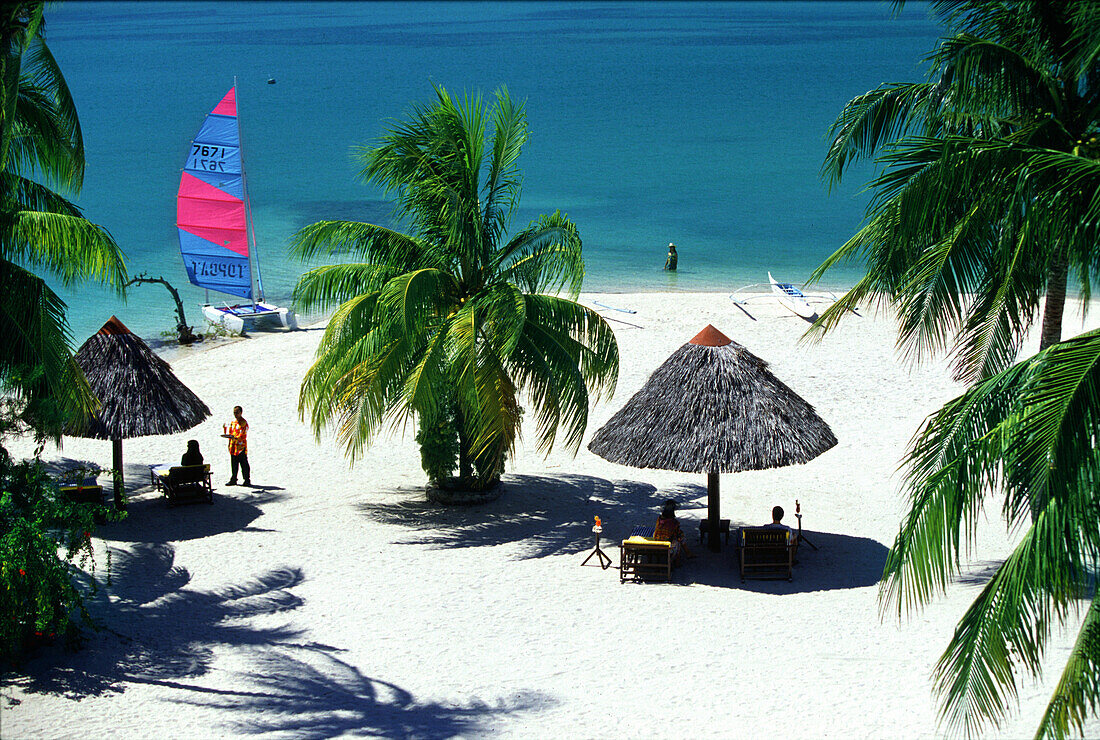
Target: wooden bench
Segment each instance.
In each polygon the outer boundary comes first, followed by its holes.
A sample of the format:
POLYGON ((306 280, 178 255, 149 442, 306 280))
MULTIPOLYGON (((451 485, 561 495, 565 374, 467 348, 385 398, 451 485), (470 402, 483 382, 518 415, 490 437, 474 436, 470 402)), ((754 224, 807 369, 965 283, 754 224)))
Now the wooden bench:
POLYGON ((620 553, 620 582, 660 580, 671 582, 671 543, 635 535, 621 542, 620 553))
POLYGON ((175 466, 170 468, 165 476, 161 476, 160 486, 170 507, 181 503, 198 502, 204 501, 213 504, 213 492, 210 467, 208 464, 189 466, 175 466))
POLYGON ((740 575, 742 582, 748 577, 759 578, 785 578, 789 581, 793 580, 793 569, 794 553, 796 545, 789 530, 768 527, 742 527, 738 538, 740 547, 740 575))

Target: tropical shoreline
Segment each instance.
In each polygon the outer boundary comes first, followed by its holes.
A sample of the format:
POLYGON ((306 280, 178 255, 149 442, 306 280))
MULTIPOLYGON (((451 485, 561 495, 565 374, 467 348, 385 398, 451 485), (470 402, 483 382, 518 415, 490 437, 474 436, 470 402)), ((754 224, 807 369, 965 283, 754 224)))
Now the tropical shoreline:
MULTIPOLYGON (((650 732, 657 715, 672 728, 713 721, 718 735, 751 735, 777 723, 811 737, 929 737, 938 725, 930 675, 956 624, 994 565, 1009 552, 1016 536, 995 523, 982 527, 959 582, 921 612, 899 622, 878 600, 877 578, 905 507, 896 467, 921 419, 961 390, 942 361, 912 368, 897 359, 891 316, 861 310, 818 343, 799 342, 807 324, 771 301, 753 301, 753 320, 715 293, 584 294, 580 298, 637 311, 615 316, 645 329, 614 323, 622 359, 615 398, 594 407, 580 451, 538 454, 530 429, 508 464, 502 497, 481 507, 441 509, 426 503, 418 452, 410 433, 385 433, 352 468, 326 432, 318 445, 297 412, 297 388, 313 357, 323 324, 205 348, 172 359, 174 372, 211 407, 214 416, 187 433, 126 440, 126 472, 131 498, 128 520, 103 527, 94 541, 99 588, 90 609, 110 623, 73 655, 53 646, 38 653, 0 699, 4 730, 18 737, 54 737, 76 727, 85 735, 226 737, 248 732, 314 737, 369 730, 379 735, 535 737, 650 732), (715 555, 698 546, 693 529, 706 510, 706 477, 612 465, 583 446, 662 361, 709 323, 769 363, 770 371, 813 405, 840 440, 836 447, 804 466, 721 476, 722 512, 735 526, 764 523, 772 505, 802 506, 805 530, 819 550, 802 549, 793 581, 739 581, 730 547, 715 555), (592 517, 604 519, 603 547, 618 566, 618 544, 634 524, 648 523, 666 497, 677 499, 689 544, 702 555, 674 573, 674 584, 620 584, 615 568, 579 567, 592 545, 592 517), (177 459, 191 438, 198 439, 215 473, 215 503, 169 509, 148 487, 148 464, 177 459), (237 403, 249 420, 254 489, 224 486, 229 466, 218 434, 237 403)), ((1023 682, 1020 707, 997 737, 1029 736, 1055 684, 1072 637, 1055 633, 1042 683, 1023 682)), ((110 444, 67 437, 61 450, 47 448, 44 457, 59 467, 81 461, 110 464, 110 444)), ((30 454, 29 440, 10 445, 13 455, 30 454)), ((1072 303, 1065 333, 1077 333, 1072 303)), ((1086 326, 1100 322, 1095 302, 1086 326)))

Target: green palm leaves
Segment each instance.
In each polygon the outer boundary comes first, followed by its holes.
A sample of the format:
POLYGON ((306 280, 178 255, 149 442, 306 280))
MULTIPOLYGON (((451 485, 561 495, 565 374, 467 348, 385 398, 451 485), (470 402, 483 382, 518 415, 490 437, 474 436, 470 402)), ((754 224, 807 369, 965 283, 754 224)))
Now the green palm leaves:
MULTIPOLYGON (((1100 428, 1100 332, 1093 331, 1062 342, 981 382, 928 419, 906 459, 910 509, 888 558, 882 589, 883 598, 904 611, 917 607, 948 587, 957 570, 961 547, 975 535, 986 496, 998 488, 1005 493, 1001 513, 1011 528, 1025 529, 1020 544, 996 572, 964 617, 936 670, 936 687, 945 697, 944 716, 971 734, 1000 717, 1015 694, 1015 670, 1039 673, 1039 660, 1052 628, 1074 612, 1081 597, 1094 599, 1090 612, 1100 607, 1087 585, 1100 557, 1100 453, 1096 430, 1100 428)), ((1038 735, 1064 736, 1070 718, 1080 732, 1084 716, 1096 708, 1096 645, 1087 621, 1038 735)))
POLYGON ((812 331, 822 333, 834 326, 848 309, 867 299, 892 304, 899 314, 898 347, 916 361, 938 352, 952 353, 956 375, 973 385, 931 417, 915 437, 905 462, 910 507, 886 563, 880 597, 903 613, 919 607, 947 588, 959 569, 960 553, 974 538, 988 496, 1003 493, 1001 516, 1022 538, 963 617, 936 668, 935 684, 948 725, 972 735, 1000 722, 1015 697, 1019 671, 1036 676, 1052 630, 1075 616, 1084 600, 1092 600, 1076 644, 1036 735, 1060 738, 1083 727, 1100 703, 1100 610, 1092 583, 1100 546, 1100 331, 1061 341, 1061 313, 1070 276, 1087 298, 1100 261, 1100 149, 1096 142, 1100 116, 1100 18, 1094 2, 947 0, 934 4, 954 32, 929 57, 935 73, 928 83, 887 85, 851 101, 835 123, 823 174, 835 182, 852 162, 875 154, 880 168, 865 226, 812 275, 815 280, 839 260, 862 259, 868 269, 853 291, 823 314, 812 331), (1017 363, 1021 342, 1043 308, 1040 353, 1017 363))
POLYGON ((535 413, 539 448, 548 451, 563 431, 566 444, 576 450, 585 429, 590 402, 611 395, 617 375, 618 355, 613 333, 599 315, 574 302, 584 276, 580 237, 573 223, 560 213, 543 216, 505 242, 506 229, 519 199, 520 177, 516 162, 527 135, 525 111, 501 89, 490 110, 479 97, 456 102, 440 87, 435 105, 415 107, 409 120, 392 128, 377 147, 358 149, 362 178, 396 195, 395 219, 410 226, 408 235, 365 222, 318 222, 297 233, 293 250, 304 259, 342 253, 358 261, 320 267, 306 273, 295 288, 295 300, 305 308, 335 308, 314 363, 303 381, 299 402, 318 435, 331 424, 353 460, 387 421, 399 424, 415 416, 422 429, 436 430, 423 438, 456 437, 461 477, 488 485, 498 477, 520 429, 522 393, 535 413))
POLYGON ((5 288, 0 297, 0 385, 26 402, 29 410, 41 405, 52 406, 54 414, 84 414, 97 405, 71 356, 64 302, 28 269, 45 270, 60 278, 64 284, 90 280, 107 283, 122 291, 126 280, 124 258, 108 232, 84 219, 76 206, 51 188, 77 192, 82 182, 84 163, 83 144, 75 107, 61 72, 41 36, 43 2, 7 3, 0 13, 0 271, 5 288))
POLYGON ((840 260, 866 260, 868 273, 847 301, 826 311, 818 330, 830 328, 853 303, 868 297, 897 304, 907 318, 898 342, 914 359, 942 349, 954 353, 958 377, 969 380, 989 376, 1012 360, 1045 294, 1043 348, 1059 340, 1067 271, 1077 277, 1082 291, 1088 296, 1094 266, 1095 220, 1081 210, 1091 201, 1066 178, 1078 165, 1092 165, 1085 143, 1096 134, 1100 114, 1100 91, 1090 51, 1100 40, 1100 23, 1088 2, 1043 3, 937 2, 937 9, 959 29, 929 56, 936 72, 931 82, 885 85, 849 102, 829 133, 833 140, 822 171, 834 183, 852 162, 877 154, 884 171, 871 185, 876 191, 865 227, 812 275, 811 283, 840 260), (1078 163, 1051 160, 1061 154, 1074 156, 1078 163))

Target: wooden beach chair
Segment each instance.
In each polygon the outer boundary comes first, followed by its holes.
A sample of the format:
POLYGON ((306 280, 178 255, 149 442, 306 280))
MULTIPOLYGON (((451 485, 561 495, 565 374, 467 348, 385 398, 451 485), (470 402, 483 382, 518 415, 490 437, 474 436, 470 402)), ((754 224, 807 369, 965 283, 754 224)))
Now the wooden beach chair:
POLYGON ((58 483, 60 494, 74 503, 103 504, 103 489, 98 483, 96 477, 82 477, 75 480, 63 480, 58 483))
POLYGON ((161 486, 169 506, 185 503, 202 502, 213 503, 213 492, 210 468, 209 464, 189 466, 174 466, 169 469, 167 475, 162 477, 161 486))
MULTIPOLYGON (((76 471, 63 475, 58 481, 58 490, 62 497, 73 503, 103 506, 107 505, 104 499, 104 489, 99 485, 95 475, 88 475, 83 471, 76 471)), ((95 523, 105 523, 106 519, 102 513, 97 511, 94 515, 95 523)))
POLYGON ((743 527, 740 531, 739 539, 740 547, 740 575, 742 583, 747 577, 767 579, 785 578, 789 581, 793 580, 793 563, 795 546, 789 530, 766 527, 743 527))
POLYGON ((620 548, 620 582, 660 580, 667 582, 671 582, 671 542, 652 539, 653 527, 639 526, 634 528, 631 537, 622 541, 620 548))

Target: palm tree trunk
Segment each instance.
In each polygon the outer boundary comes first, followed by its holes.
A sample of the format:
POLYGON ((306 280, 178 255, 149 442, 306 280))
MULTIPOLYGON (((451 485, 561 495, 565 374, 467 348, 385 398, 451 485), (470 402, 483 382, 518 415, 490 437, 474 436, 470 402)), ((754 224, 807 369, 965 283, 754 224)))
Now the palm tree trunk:
POLYGON ((1040 342, 1040 351, 1061 341, 1061 332, 1066 293, 1068 270, 1068 263, 1060 257, 1051 268, 1047 282, 1046 295, 1040 342))
POLYGON ((455 411, 455 422, 458 435, 459 461, 459 476, 460 480, 467 481, 473 478, 473 461, 468 449, 469 443, 465 428, 464 419, 461 409, 456 406, 455 411))
MULTIPOLYGON (((1064 259, 1059 257, 1052 266, 1048 275, 1039 351, 1041 351, 1060 342, 1067 283, 1068 265, 1064 259)), ((1032 523, 1036 521, 1040 512, 1045 506, 1045 502, 1040 502, 1032 498, 1030 502, 1032 523)))

